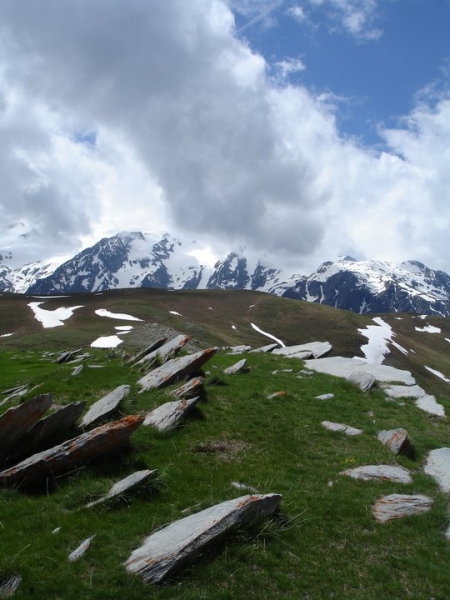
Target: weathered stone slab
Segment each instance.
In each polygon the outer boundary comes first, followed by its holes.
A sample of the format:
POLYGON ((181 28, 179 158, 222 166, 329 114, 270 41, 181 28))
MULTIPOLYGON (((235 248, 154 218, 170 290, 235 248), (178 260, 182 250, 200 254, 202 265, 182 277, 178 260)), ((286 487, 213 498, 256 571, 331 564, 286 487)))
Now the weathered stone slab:
POLYGON ((162 346, 167 342, 167 337, 162 337, 151 344, 134 356, 130 358, 128 362, 131 364, 133 364, 142 359, 149 354, 160 348, 162 346))
POLYGON ((83 365, 78 365, 78 366, 74 368, 71 374, 72 376, 76 376, 80 374, 83 370, 83 365))
POLYGON ((432 499, 424 495, 414 495, 393 494, 381 497, 372 508, 375 519, 380 522, 386 522, 395 519, 413 515, 420 515, 430 510, 433 503, 432 499))
POLYGON ((132 433, 142 424, 144 417, 138 416, 127 416, 115 422, 104 425, 70 440, 50 449, 33 455, 15 466, 0 472, 0 485, 5 486, 35 485, 44 482, 47 478, 66 473, 75 466, 84 464, 92 460, 109 453, 119 447, 128 440, 132 433))
POLYGON ((332 393, 326 393, 316 396, 315 398, 319 400, 328 400, 334 398, 334 394, 332 393))
POLYGON ((384 430, 379 432, 377 437, 380 442, 384 445, 392 452, 397 455, 400 454, 404 454, 408 456, 414 456, 414 448, 406 430, 402 428, 398 428, 393 430, 384 430))
POLYGON ((218 539, 231 531, 251 524, 272 514, 280 508, 281 496, 277 494, 249 495, 227 501, 172 523, 147 537, 142 546, 133 552, 125 563, 126 571, 137 574, 147 583, 159 583, 193 561, 201 552, 215 543, 218 539))
POLYGON ((356 371, 363 371, 371 374, 375 377, 376 381, 383 382, 401 382, 409 386, 416 383, 410 372, 398 369, 385 365, 369 364, 363 360, 341 357, 327 357, 307 361, 306 365, 308 369, 340 377, 347 378, 356 371))
POLYGON ((347 380, 352 383, 356 385, 363 391, 368 391, 372 388, 375 383, 375 378, 373 374, 368 372, 360 371, 355 371, 348 376, 347 380))
POLYGON ((273 349, 273 354, 299 358, 306 358, 311 356, 316 359, 320 358, 328 353, 333 349, 329 342, 311 342, 304 344, 273 349))
POLYGON ((412 478, 409 470, 403 467, 388 465, 366 465, 342 471, 340 474, 349 476, 355 479, 366 481, 373 480, 393 481, 394 482, 407 484, 412 482, 412 478))
POLYGON ((204 377, 194 377, 181 386, 174 390, 170 392, 170 395, 176 399, 188 398, 189 397, 198 396, 202 389, 204 381, 204 377))
POLYGON ((95 538, 95 534, 85 540, 69 555, 68 559, 72 562, 77 560, 84 555, 89 548, 93 539, 95 538))
POLYGON ((51 394, 44 394, 31 399, 16 407, 9 408, 4 414, 0 416, 0 460, 5 454, 41 417, 53 403, 53 398, 51 394))
POLYGON ((282 397, 286 395, 286 391, 284 391, 280 390, 272 393, 267 396, 267 400, 268 398, 270 400, 278 397, 282 397))
POLYGON ((47 438, 67 429, 74 425, 81 415, 86 405, 85 400, 77 403, 73 403, 61 408, 35 423, 29 431, 20 439, 18 443, 11 451, 14 460, 19 460, 24 457, 36 452, 41 449, 47 438))
POLYGON ((250 353, 268 353, 272 352, 275 348, 279 347, 279 343, 273 343, 251 350, 250 353))
POLYGON ((102 419, 106 419, 116 411, 120 403, 128 394, 130 390, 130 385, 120 385, 111 392, 95 403, 91 407, 84 416, 81 423, 81 427, 84 428, 91 426, 102 419))
POLYGON ((352 427, 348 425, 326 421, 322 421, 322 426, 331 431, 342 432, 349 436, 354 436, 362 434, 363 432, 362 430, 352 427))
POLYGON ((145 483, 150 479, 155 477, 159 472, 156 470, 142 470, 136 472, 117 482, 113 485, 107 494, 103 497, 86 505, 86 508, 89 508, 124 494, 133 490, 145 483))
POLYGON ((166 403, 154 409, 154 410, 147 414, 143 423, 144 426, 155 426, 159 431, 169 430, 175 427, 179 421, 187 415, 196 405, 199 401, 199 397, 189 398, 166 403))
POLYGON ((148 364, 152 364, 156 360, 158 360, 162 363, 166 362, 170 357, 175 355, 190 341, 191 337, 184 335, 179 335, 174 338, 153 351, 147 354, 142 358, 134 363, 134 366, 138 366, 148 364))
POLYGON ((147 390, 160 388, 166 386, 183 379, 193 374, 217 352, 217 348, 209 348, 193 354, 182 357, 174 358, 163 365, 155 369, 137 381, 141 388, 140 394, 147 390))
POLYGON ((236 374, 245 369, 245 368, 247 361, 246 359, 242 359, 233 365, 225 369, 224 370, 223 372, 228 375, 235 374, 236 374))
POLYGON ((430 451, 427 457, 424 468, 424 472, 434 478, 443 492, 448 493, 450 492, 450 448, 441 448, 430 451))

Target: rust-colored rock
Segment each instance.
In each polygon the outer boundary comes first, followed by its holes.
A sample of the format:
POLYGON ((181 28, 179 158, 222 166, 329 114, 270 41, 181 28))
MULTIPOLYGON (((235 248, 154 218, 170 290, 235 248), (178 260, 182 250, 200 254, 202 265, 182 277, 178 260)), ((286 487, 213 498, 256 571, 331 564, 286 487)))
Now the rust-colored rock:
POLYGON ((0 418, 0 461, 6 458, 6 454, 11 447, 35 424, 53 403, 53 398, 51 394, 44 394, 31 399, 18 406, 8 409, 0 418))
POLYGON ((187 416, 199 402, 199 397, 194 397, 194 398, 178 400, 166 403, 156 408, 147 415, 143 424, 145 426, 153 426, 162 431, 173 429, 181 419, 187 416))
POLYGON ((406 516, 417 515, 423 514, 431 509, 433 502, 432 498, 422 495, 414 495, 392 494, 378 499, 372 510, 375 519, 380 522, 385 522, 406 516))
POLYGON ((157 340, 145 348, 136 355, 129 358, 128 363, 133 364, 142 359, 149 354, 153 352, 158 349, 166 343, 168 337, 162 337, 157 340))
POLYGON ((380 431, 377 437, 380 442, 384 445, 392 452, 397 455, 402 454, 412 457, 414 456, 414 448, 409 438, 406 430, 402 428, 398 428, 393 430, 386 430, 380 431))
POLYGON ((39 484, 49 478, 66 473, 73 468, 84 464, 103 455, 107 454, 116 449, 128 440, 131 434, 142 424, 144 417, 138 416, 128 416, 114 422, 106 424, 63 443, 50 449, 33 455, 15 466, 0 472, 0 486, 27 486, 39 484))
POLYGON ((204 377, 194 377, 181 386, 171 392, 170 391, 170 395, 176 399, 189 398, 189 397, 198 396, 202 389, 204 381, 204 377))
POLYGON ((151 364, 156 360, 158 360, 162 363, 166 362, 169 358, 178 354, 183 347, 190 341, 191 337, 184 335, 179 335, 151 352, 147 354, 142 358, 134 363, 134 366, 146 365, 151 364))
POLYGON ((181 380, 193 374, 217 352, 217 348, 209 348, 193 354, 173 359, 161 366, 155 369, 140 379, 138 383, 141 387, 141 393, 147 390, 160 388, 181 380))

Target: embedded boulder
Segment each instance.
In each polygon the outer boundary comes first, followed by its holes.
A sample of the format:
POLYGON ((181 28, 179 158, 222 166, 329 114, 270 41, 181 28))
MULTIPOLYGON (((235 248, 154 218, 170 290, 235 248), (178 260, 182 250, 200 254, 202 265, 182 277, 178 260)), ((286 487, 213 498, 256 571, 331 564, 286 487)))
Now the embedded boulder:
POLYGON ((432 499, 424 495, 414 495, 392 494, 379 498, 372 508, 373 515, 377 521, 382 522, 413 515, 419 515, 423 514, 431 509, 433 503, 432 499))
POLYGON ((159 583, 192 562, 203 551, 214 544, 226 534, 239 528, 250 526, 255 522, 265 518, 277 511, 281 501, 281 496, 277 494, 267 494, 265 495, 249 495, 226 501, 214 506, 176 521, 164 528, 159 530, 147 537, 142 546, 134 551, 125 563, 126 571, 139 575, 147 583, 159 583))
POLYGON ((399 483, 407 484, 412 482, 412 478, 409 470, 403 467, 388 465, 368 465, 345 470, 340 473, 342 475, 346 475, 356 479, 367 481, 372 480, 376 480, 391 481, 399 483))
POLYGON ((393 430, 383 430, 378 433, 377 439, 392 452, 397 455, 402 454, 409 456, 414 456, 414 448, 406 430, 402 428, 398 428, 393 430))
POLYGON ((375 378, 373 374, 363 371, 355 371, 347 377, 347 381, 348 381, 356 385, 362 391, 368 391, 374 386, 375 382, 375 378))

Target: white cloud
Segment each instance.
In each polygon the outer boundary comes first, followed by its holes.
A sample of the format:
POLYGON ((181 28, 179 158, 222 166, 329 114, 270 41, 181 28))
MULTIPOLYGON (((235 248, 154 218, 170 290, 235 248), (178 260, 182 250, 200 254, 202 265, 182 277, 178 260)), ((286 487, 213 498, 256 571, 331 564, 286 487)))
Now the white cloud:
MULTIPOLYGON (((33 0, 0 4, 0 129, 2 140, 0 148, 1 202, 3 223, 25 220, 35 229, 33 259, 46 243, 48 254, 122 230, 162 230, 210 241, 211 254, 242 244, 254 253, 289 263, 295 271, 311 271, 320 261, 349 253, 359 258, 416 259, 450 271, 450 262, 445 252, 450 210, 449 152, 450 144, 450 98, 424 96, 398 128, 381 130, 388 148, 381 155, 341 137, 336 121, 333 96, 317 96, 301 85, 272 83, 264 59, 236 36, 233 16, 227 5, 219 0, 116 0, 65 0, 63 12, 59 0, 46 0, 45 11, 33 0)), ((362 17, 352 25, 356 36, 368 31, 376 2, 322 0, 321 5, 338 10, 341 16, 360 10, 362 17)), ((286 61, 285 73, 303 64, 286 61)))
POLYGON ((308 0, 310 5, 314 8, 323 10, 331 22, 332 29, 338 28, 345 31, 360 40, 369 40, 378 39, 382 34, 382 29, 373 26, 377 15, 378 0, 308 0))

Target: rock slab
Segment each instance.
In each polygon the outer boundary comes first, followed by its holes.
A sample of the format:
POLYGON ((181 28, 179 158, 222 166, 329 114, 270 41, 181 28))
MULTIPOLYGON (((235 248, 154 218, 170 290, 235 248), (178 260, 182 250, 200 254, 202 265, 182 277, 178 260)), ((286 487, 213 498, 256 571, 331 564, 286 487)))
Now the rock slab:
POLYGON ((159 472, 156 470, 142 470, 134 473, 115 483, 111 488, 107 494, 103 497, 86 505, 86 509, 121 495, 132 490, 145 483, 150 479, 155 477, 159 472))
POLYGON ((414 449, 410 439, 406 430, 402 428, 398 428, 393 430, 383 430, 378 433, 377 439, 392 452, 397 455, 400 454, 404 454, 409 456, 414 455, 414 449))
POLYGON ((0 486, 27 486, 39 484, 50 477, 66 473, 74 467, 88 462, 94 459, 111 452, 127 441, 133 432, 142 424, 144 417, 138 416, 128 416, 115 422, 104 425, 45 451, 33 455, 15 466, 0 472, 0 486))
POLYGON ((433 450, 428 454, 424 468, 424 472, 434 478, 443 492, 448 494, 450 491, 450 448, 441 448, 433 450))
POLYGON ((249 525, 272 514, 280 508, 281 496, 277 494, 267 494, 265 495, 249 495, 227 501, 177 521, 158 531, 146 538, 143 545, 132 553, 125 563, 126 570, 130 573, 139 574, 146 583, 159 583, 192 562, 198 554, 215 543, 222 536, 238 528, 249 525))
POLYGON ((193 398, 180 400, 166 403, 154 409, 154 410, 147 414, 143 423, 144 426, 154 426, 160 431, 164 431, 172 429, 177 425, 179 421, 187 415, 196 405, 199 401, 200 397, 195 397, 193 398))
POLYGON ((176 399, 189 398, 187 397, 197 396, 201 392, 204 381, 204 377, 194 377, 184 384, 178 388, 170 392, 170 396, 174 397, 176 399))
POLYGON ((322 421, 322 426, 331 431, 342 432, 349 436, 354 436, 362 434, 363 432, 362 430, 352 427, 348 425, 326 421, 322 421))
POLYGON ((100 420, 108 418, 118 407, 120 403, 128 394, 130 390, 130 385, 120 385, 111 392, 93 404, 86 414, 84 416, 81 423, 81 427, 84 428, 91 426, 100 420))
POLYGON ((399 466, 385 465, 367 465, 342 471, 341 474, 349 476, 353 478, 366 481, 373 480, 381 480, 407 484, 412 482, 412 478, 409 470, 399 466))
POLYGON ((241 371, 245 368, 247 361, 246 359, 242 359, 236 363, 225 369, 224 368, 224 373, 228 375, 235 374, 241 371))
POLYGON ((134 366, 150 364, 157 360, 161 361, 163 363, 171 356, 176 354, 190 341, 191 337, 184 335, 180 335, 165 343, 153 351, 148 353, 138 361, 134 362, 134 366))
POLYGON ((430 510, 433 503, 432 499, 424 495, 414 495, 393 494, 381 497, 372 508, 375 519, 380 522, 386 522, 395 519, 413 515, 420 515, 430 510))
POLYGON ((363 391, 368 391, 374 386, 375 382, 375 378, 373 374, 363 371, 355 371, 349 375, 347 379, 349 382, 353 383, 359 387, 363 391))
POLYGON ((209 348, 193 354, 182 357, 174 358, 163 365, 157 368, 137 381, 141 388, 140 393, 152 389, 157 389, 181 380, 193 374, 217 352, 217 348, 209 348))

